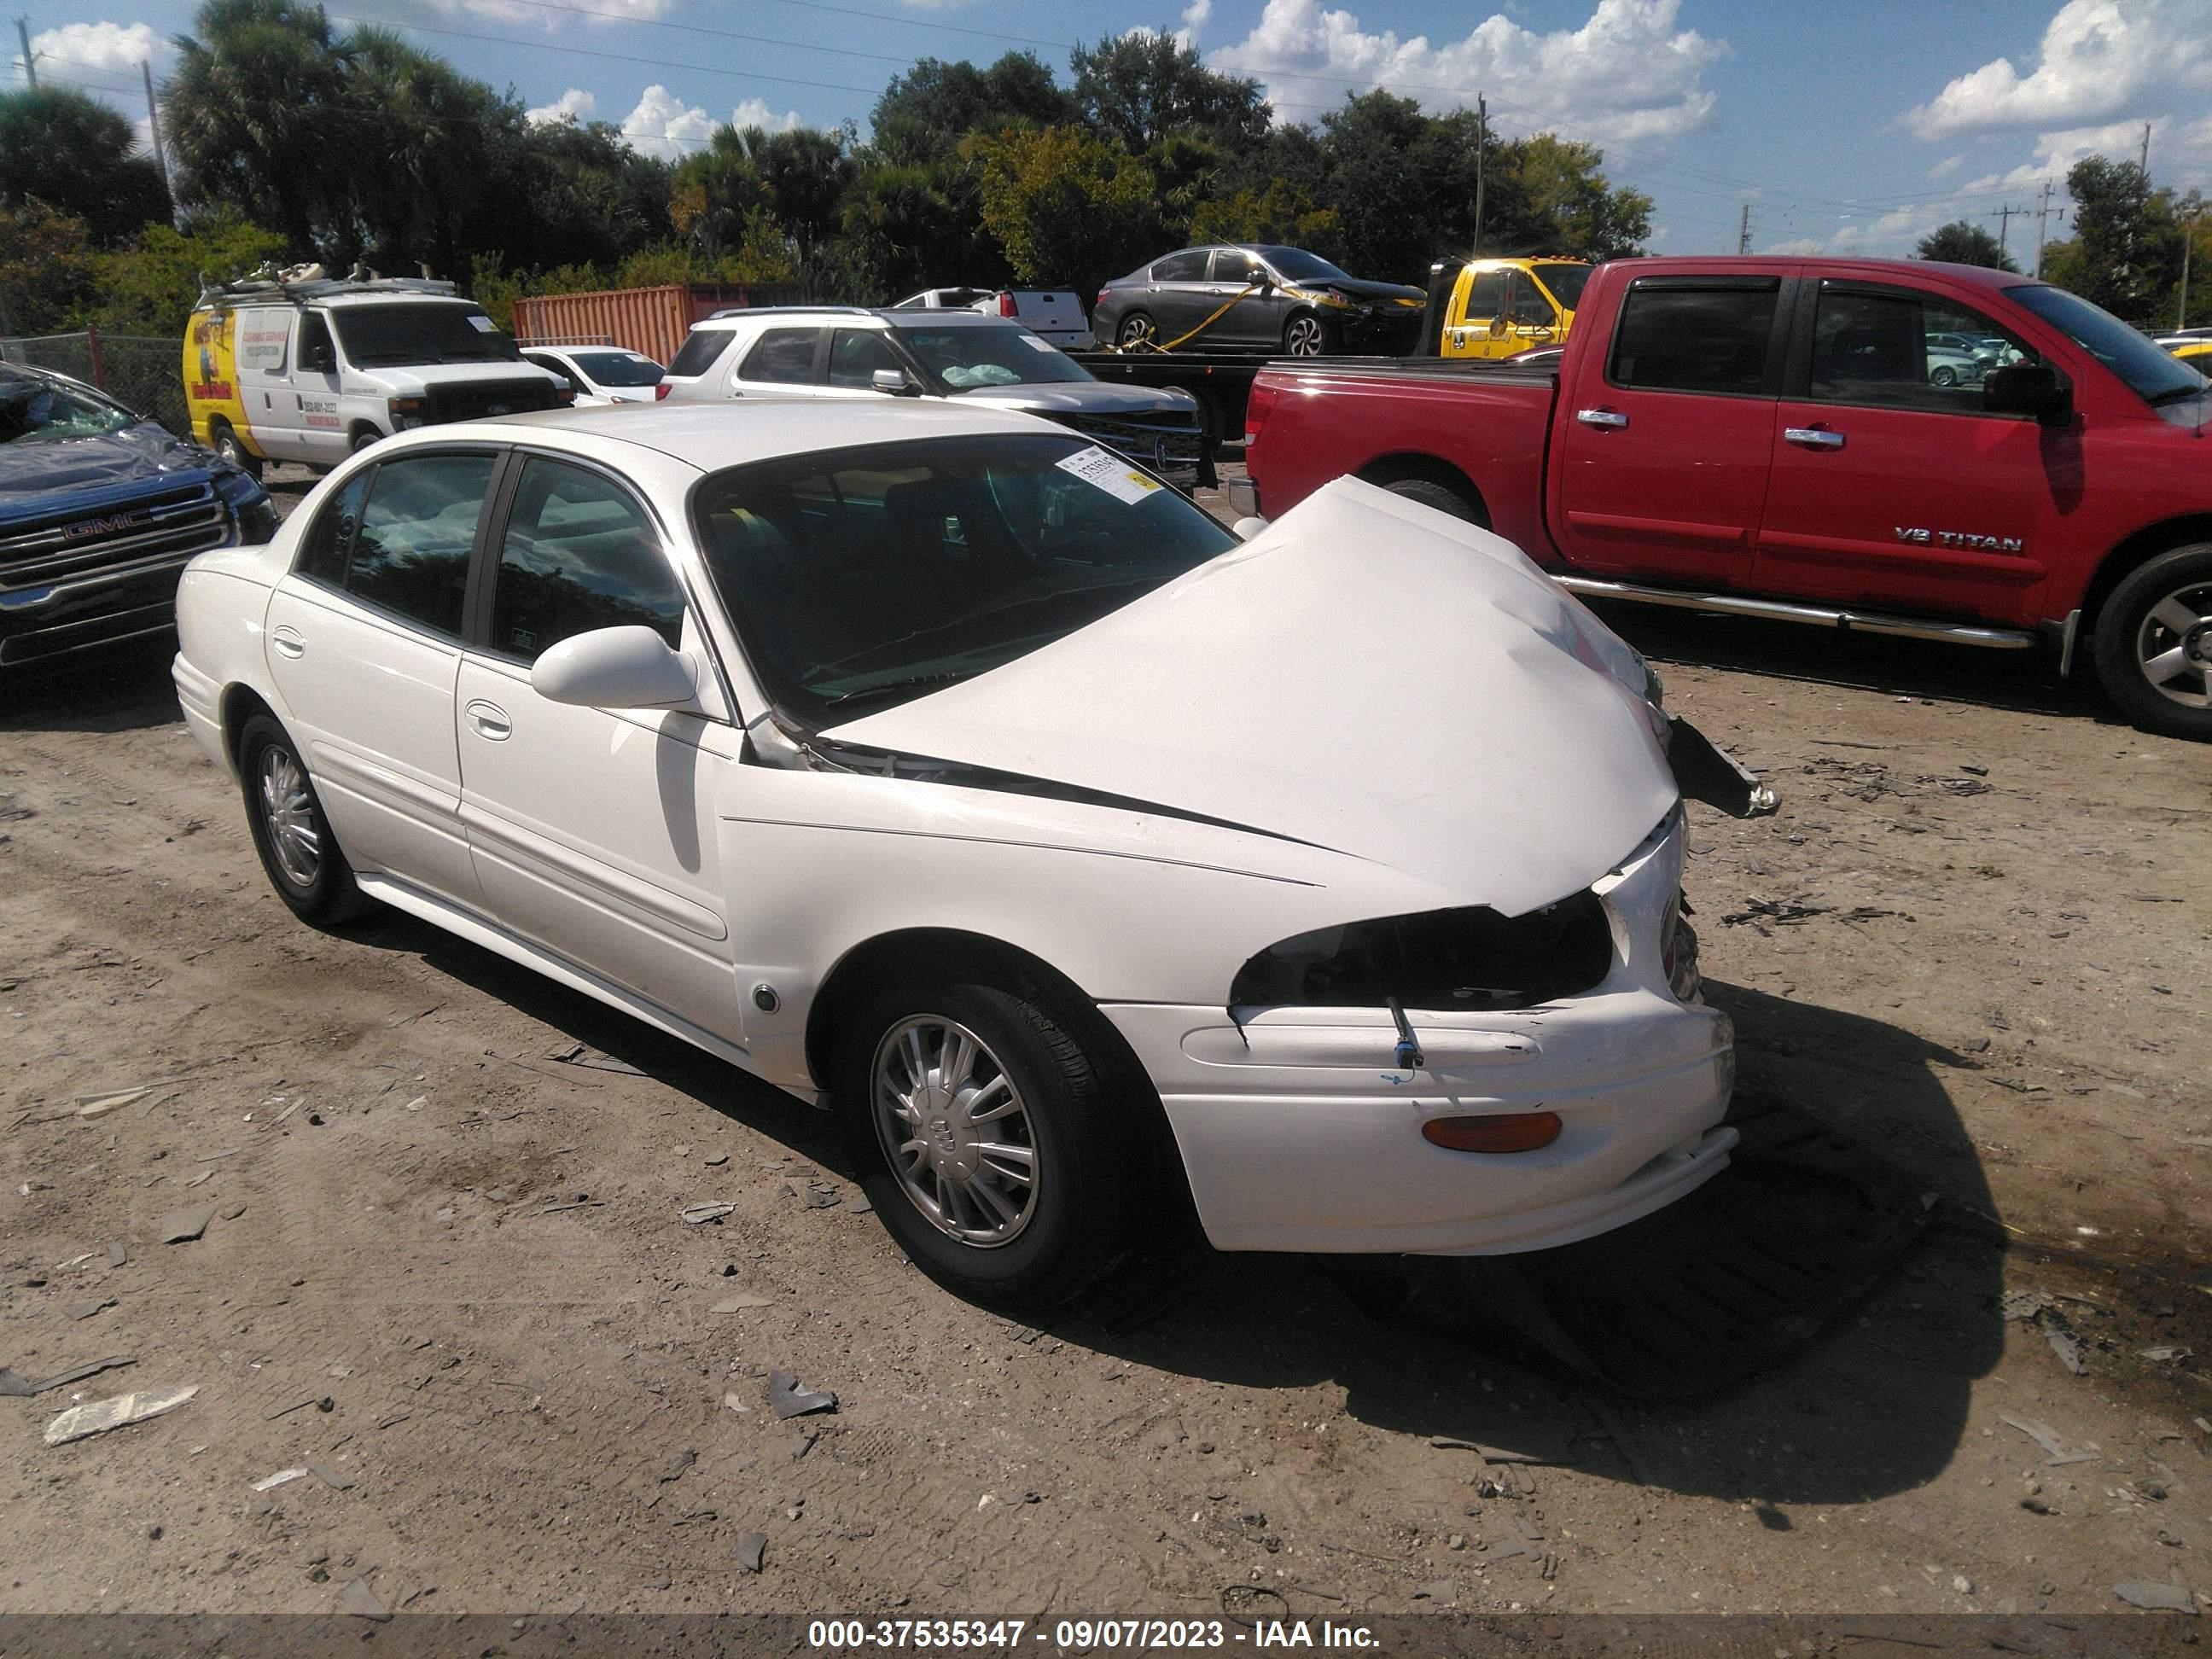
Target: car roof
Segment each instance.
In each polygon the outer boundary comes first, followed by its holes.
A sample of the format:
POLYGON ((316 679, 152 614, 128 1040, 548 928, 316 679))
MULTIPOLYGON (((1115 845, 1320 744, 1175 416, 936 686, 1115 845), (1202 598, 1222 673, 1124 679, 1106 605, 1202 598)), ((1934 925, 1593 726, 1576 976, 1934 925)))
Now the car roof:
POLYGON ((904 329, 917 328, 1006 326, 1015 319, 962 309, 926 312, 916 310, 899 311, 890 307, 874 309, 847 307, 750 307, 721 313, 693 325, 693 331, 711 328, 728 331, 749 319, 781 319, 799 323, 812 320, 876 321, 888 327, 904 329))
POLYGON ((902 399, 876 402, 750 397, 741 404, 668 403, 532 411, 491 420, 448 423, 414 429, 376 446, 380 454, 455 441, 541 441, 614 460, 623 446, 656 452, 704 471, 809 452, 931 437, 995 433, 1068 434, 1068 428, 1035 416, 977 405, 902 399))

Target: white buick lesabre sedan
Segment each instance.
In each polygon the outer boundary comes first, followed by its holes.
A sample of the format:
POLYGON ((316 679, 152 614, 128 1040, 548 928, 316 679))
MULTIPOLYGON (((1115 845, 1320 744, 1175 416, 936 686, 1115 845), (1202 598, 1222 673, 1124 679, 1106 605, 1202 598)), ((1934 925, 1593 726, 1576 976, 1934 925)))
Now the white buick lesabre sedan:
POLYGON ((1734 1054, 1729 1020, 1701 1002, 1680 907, 1682 752, 1711 748, 1662 713, 1640 659, 1502 539, 1357 481, 1340 481, 1243 543, 1169 487, 1047 422, 969 408, 797 404, 580 411, 427 428, 377 444, 320 483, 269 545, 203 555, 183 579, 174 678, 194 735, 240 781, 254 841, 277 895, 307 922, 333 924, 379 901, 527 964, 840 1115, 876 1211, 913 1259, 965 1294, 1032 1304, 1069 1296, 1185 1204, 1221 1249, 1463 1254, 1536 1249, 1613 1228, 1686 1194, 1725 1164, 1734 1054))

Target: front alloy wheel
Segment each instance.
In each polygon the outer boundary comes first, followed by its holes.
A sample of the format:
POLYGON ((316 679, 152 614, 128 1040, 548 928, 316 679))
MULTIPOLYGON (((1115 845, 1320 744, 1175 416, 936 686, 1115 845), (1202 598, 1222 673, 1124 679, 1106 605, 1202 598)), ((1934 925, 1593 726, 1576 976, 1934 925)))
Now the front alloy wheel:
POLYGON ((1038 1150, 1024 1096, 996 1054, 972 1031, 949 1018, 930 1015, 904 1019, 884 1034, 874 1061, 873 1120, 879 1142, 907 1198, 931 1224, 951 1239, 975 1248, 996 1249, 1017 1239, 1034 1218, 1038 1195, 1038 1150))
POLYGON ((1286 326, 1285 335, 1285 349, 1286 355, 1295 357, 1318 357, 1326 352, 1328 330, 1321 319, 1310 313, 1302 313, 1292 318, 1286 326))
POLYGON ((2144 729, 2179 737, 2212 741, 2212 544, 2198 544, 2168 550, 2124 578, 2104 603, 2092 643, 2098 677, 2113 699, 2144 729))

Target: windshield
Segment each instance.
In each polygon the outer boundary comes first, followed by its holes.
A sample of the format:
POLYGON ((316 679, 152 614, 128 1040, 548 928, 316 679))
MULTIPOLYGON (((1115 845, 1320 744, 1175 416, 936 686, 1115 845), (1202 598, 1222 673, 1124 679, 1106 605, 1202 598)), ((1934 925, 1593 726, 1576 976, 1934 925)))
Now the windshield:
POLYGON ((1572 311, 1578 308, 1580 298, 1593 269, 1589 265, 1559 262, 1538 262, 1532 266, 1534 273, 1564 310, 1572 311))
POLYGON ((62 441, 118 432, 140 423, 143 417, 92 392, 33 376, 0 375, 0 442, 11 443, 62 441))
POLYGON ((1348 274, 1328 261, 1303 250, 1287 246, 1267 246, 1255 250, 1265 258, 1279 276, 1293 281, 1304 280, 1323 281, 1333 279, 1352 280, 1348 274))
POLYGON ((1091 380, 1094 377, 1060 350, 1023 327, 1009 326, 899 326, 897 337, 924 366, 956 392, 999 386, 1091 380))
POLYGON ((2046 285, 2021 285, 2005 289, 2008 296, 2056 327, 2122 379, 2136 393, 2154 406, 2195 395, 2210 384, 2203 374, 2175 358, 2145 335, 2094 305, 2066 290, 2046 285))
POLYGON ((357 367, 522 361, 514 342, 498 329, 488 314, 473 307, 431 303, 332 307, 329 313, 349 363, 357 367))
POLYGON ((696 489, 691 504, 695 530, 717 588, 766 689, 780 707, 817 728, 884 708, 1001 665, 1080 629, 1238 544, 1233 536, 1178 493, 1079 437, 1039 434, 937 438, 793 456, 714 474, 696 489))
POLYGON ((637 387, 656 385, 666 373, 660 364, 640 354, 620 351, 572 351, 568 356, 576 367, 592 381, 601 386, 637 387))

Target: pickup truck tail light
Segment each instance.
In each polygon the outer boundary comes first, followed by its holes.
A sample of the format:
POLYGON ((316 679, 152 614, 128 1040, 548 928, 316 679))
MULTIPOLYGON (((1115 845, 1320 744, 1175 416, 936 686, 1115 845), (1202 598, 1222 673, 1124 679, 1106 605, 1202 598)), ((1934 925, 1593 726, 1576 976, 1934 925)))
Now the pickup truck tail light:
POLYGON ((1245 417, 1243 439, 1248 453, 1258 441, 1266 420, 1272 412, 1279 395, 1277 388, 1262 383, 1255 383, 1249 394, 1245 417))
POLYGON ((1019 313, 1014 295, 1010 291, 1002 290, 998 294, 997 300, 998 314, 1003 319, 1016 319, 1019 313))

